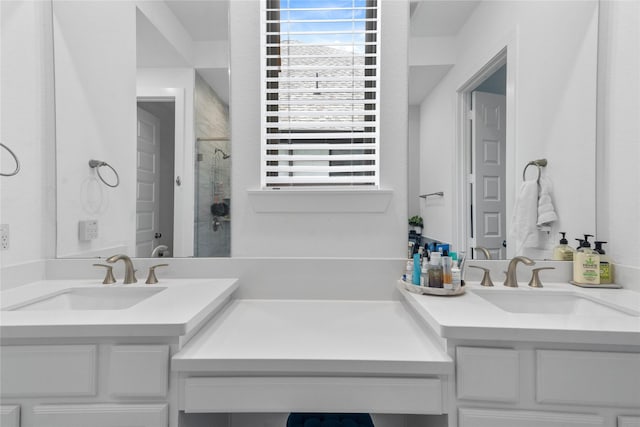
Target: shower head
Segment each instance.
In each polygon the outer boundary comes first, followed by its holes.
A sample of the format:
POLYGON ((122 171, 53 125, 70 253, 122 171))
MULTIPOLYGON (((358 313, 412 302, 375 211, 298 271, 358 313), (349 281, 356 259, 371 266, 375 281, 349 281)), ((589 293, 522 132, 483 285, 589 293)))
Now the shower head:
POLYGON ((224 152, 222 149, 216 148, 214 152, 214 154, 217 154, 218 152, 222 153, 222 158, 224 159, 226 159, 230 158, 231 155, 224 152))

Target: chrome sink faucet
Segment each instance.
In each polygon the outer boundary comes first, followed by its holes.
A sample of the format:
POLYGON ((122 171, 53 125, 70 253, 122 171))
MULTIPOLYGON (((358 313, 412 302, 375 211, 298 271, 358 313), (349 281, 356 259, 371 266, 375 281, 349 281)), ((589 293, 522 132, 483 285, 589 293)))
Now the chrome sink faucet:
POLYGON ((123 260, 125 265, 125 275, 124 279, 123 284, 130 284, 138 282, 135 276, 135 271, 132 260, 127 255, 121 254, 117 254, 119 255, 114 255, 106 259, 106 262, 110 263, 114 263, 120 260, 123 260))
POLYGON ((509 287, 518 287, 517 276, 517 264, 520 262, 528 266, 535 265, 535 262, 529 258, 524 256, 516 256, 509 261, 508 269, 506 273, 506 277, 503 285, 509 287))

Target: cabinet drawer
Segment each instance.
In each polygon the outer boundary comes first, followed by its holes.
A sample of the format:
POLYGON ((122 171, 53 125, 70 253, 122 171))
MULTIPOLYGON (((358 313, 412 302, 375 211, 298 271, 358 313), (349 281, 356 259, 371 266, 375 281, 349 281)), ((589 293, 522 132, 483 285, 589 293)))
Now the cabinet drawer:
POLYGON ((459 399, 479 400, 503 402, 519 402, 519 354, 516 350, 495 348, 457 347, 456 351, 457 389, 457 395, 459 399))
POLYGON ((114 396, 129 397, 141 396, 156 397, 162 397, 166 395, 168 385, 169 349, 168 345, 115 345, 110 348, 109 359, 109 378, 108 382, 110 394, 114 396))
POLYGON ((70 345, 52 346, 5 346, 1 348, 2 355, 0 368, 2 372, 0 383, 1 395, 5 397, 32 397, 45 396, 50 397, 73 396, 91 396, 96 394, 97 381, 96 377, 97 367, 96 345, 70 345))
POLYGON ((604 418, 600 416, 580 414, 553 412, 531 411, 520 411, 466 408, 459 409, 459 427, 568 427, 604 427, 604 418))
POLYGON ((630 353, 539 350, 536 352, 537 366, 536 397, 538 402, 545 403, 564 403, 590 405, 594 404, 621 407, 637 407, 640 400, 640 353, 630 353))
POLYGON ((52 427, 71 427, 80 426, 103 427, 168 427, 168 404, 161 404, 76 404, 72 405, 66 404, 38 405, 33 407, 33 418, 35 426, 52 427))
POLYGON ((190 412, 361 412, 427 414, 441 414, 443 409, 441 380, 437 378, 369 378, 319 377, 238 377, 220 378, 188 378, 183 381, 183 401, 180 409, 190 412))

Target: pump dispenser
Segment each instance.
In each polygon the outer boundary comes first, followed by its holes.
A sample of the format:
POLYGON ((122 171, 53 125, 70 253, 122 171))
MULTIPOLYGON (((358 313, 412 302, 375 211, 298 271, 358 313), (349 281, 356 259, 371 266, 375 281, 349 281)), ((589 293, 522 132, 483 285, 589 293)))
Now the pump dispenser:
POLYGON ((595 250, 600 256, 600 284, 610 284, 614 283, 614 267, 613 262, 609 256, 605 252, 602 245, 608 242, 604 241, 595 241, 595 250))
POLYGON ((555 247, 553 251, 553 255, 552 259, 554 260, 569 261, 573 261, 575 250, 569 246, 566 237, 566 232, 559 232, 562 236, 559 242, 559 245, 555 247))
POLYGON ((590 284, 595 285, 600 284, 600 257, 598 253, 592 249, 588 238, 594 236, 586 234, 584 234, 585 239, 581 241, 581 245, 574 256, 573 267, 573 281, 579 284, 590 284))

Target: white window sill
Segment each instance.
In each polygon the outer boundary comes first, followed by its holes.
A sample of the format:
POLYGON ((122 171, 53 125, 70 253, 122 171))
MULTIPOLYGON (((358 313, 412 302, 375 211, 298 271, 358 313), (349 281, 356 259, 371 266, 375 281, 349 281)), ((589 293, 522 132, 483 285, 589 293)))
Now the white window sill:
POLYGON ((393 190, 362 190, 358 189, 332 190, 321 189, 315 190, 282 189, 278 190, 248 190, 249 200, 255 212, 260 213, 384 213, 387 209, 393 194, 393 190))

